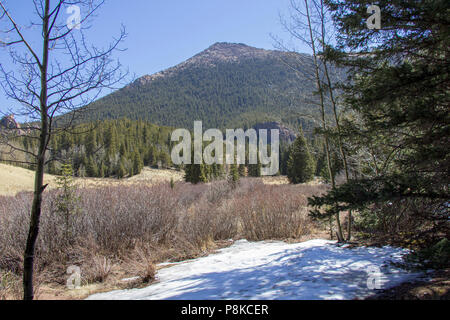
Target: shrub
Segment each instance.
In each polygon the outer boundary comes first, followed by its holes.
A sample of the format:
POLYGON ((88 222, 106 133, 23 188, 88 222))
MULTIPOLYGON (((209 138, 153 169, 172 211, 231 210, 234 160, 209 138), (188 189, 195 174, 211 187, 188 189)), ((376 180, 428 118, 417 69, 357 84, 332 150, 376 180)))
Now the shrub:
MULTIPOLYGON (((67 232, 67 221, 55 204, 60 198, 61 190, 51 190, 44 193, 40 231, 37 243, 36 269, 39 273, 48 275, 48 281, 65 284, 67 278, 66 270, 69 265, 81 266, 83 283, 104 282, 121 267, 134 275, 139 275, 143 281, 151 281, 154 276, 154 263, 166 260, 177 260, 195 257, 206 253, 216 245, 213 241, 244 238, 256 240, 295 238, 308 233, 312 225, 306 213, 306 197, 323 191, 321 186, 283 185, 266 185, 258 178, 244 178, 235 187, 224 181, 194 185, 180 181, 173 190, 168 183, 150 186, 142 183, 131 185, 118 185, 95 188, 78 188, 73 195, 77 200, 77 215, 71 215, 69 232, 67 232)), ((22 257, 27 234, 27 226, 32 193, 20 193, 13 197, 0 197, 0 269, 20 275, 22 271, 22 257)))
POLYGON ((430 247, 449 234, 450 226, 444 210, 449 210, 442 207, 441 201, 436 201, 424 199, 404 199, 377 204, 355 216, 355 230, 375 241, 392 243, 414 249, 418 249, 430 247))
POLYGON ((236 211, 239 215, 242 225, 242 231, 243 237, 249 240, 281 239, 292 238, 296 238, 307 233, 312 225, 308 215, 306 207, 307 201, 306 197, 298 192, 297 187, 284 185, 280 186, 270 186, 260 183, 254 185, 252 191, 244 194, 236 199, 236 211))
POLYGON ((436 243, 432 246, 428 248, 418 250, 414 252, 407 257, 407 261, 417 263, 424 268, 441 269, 450 267, 450 242, 447 238, 443 238, 443 239, 436 243))

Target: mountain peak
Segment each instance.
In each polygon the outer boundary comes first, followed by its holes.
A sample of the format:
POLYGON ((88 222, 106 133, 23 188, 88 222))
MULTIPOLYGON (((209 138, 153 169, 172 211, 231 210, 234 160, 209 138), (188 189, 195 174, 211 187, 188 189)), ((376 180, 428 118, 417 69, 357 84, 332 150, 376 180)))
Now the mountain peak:
POLYGON ((211 46, 207 49, 201 52, 187 61, 192 60, 191 62, 206 64, 213 64, 219 62, 224 62, 237 61, 241 59, 250 58, 263 58, 273 52, 269 50, 260 49, 253 47, 240 43, 217 42, 211 46))
POLYGON ((214 67, 221 63, 228 63, 239 62, 248 59, 262 59, 275 54, 277 51, 268 50, 252 47, 242 43, 217 42, 189 59, 173 67, 152 75, 146 75, 137 80, 137 83, 141 84, 145 84, 161 77, 170 76, 176 72, 191 66, 214 67))
POLYGON ((257 49, 242 43, 238 43, 222 42, 216 42, 204 51, 211 50, 221 50, 244 49, 257 49))
MULTIPOLYGON (((211 45, 191 58, 173 67, 152 75, 141 77, 132 84, 94 102, 88 116, 90 120, 116 119, 123 117, 147 120, 159 125, 183 128, 191 128, 195 120, 202 120, 204 128, 249 128, 257 124, 257 128, 271 130, 276 129, 280 130, 280 138, 286 141, 295 140, 295 132, 288 130, 304 124, 306 133, 310 133, 320 115, 316 109, 317 98, 314 94, 315 84, 307 75, 314 71, 313 59, 310 55, 255 48, 241 43, 218 42, 211 45)), ((340 70, 333 68, 331 73, 333 81, 340 70)))

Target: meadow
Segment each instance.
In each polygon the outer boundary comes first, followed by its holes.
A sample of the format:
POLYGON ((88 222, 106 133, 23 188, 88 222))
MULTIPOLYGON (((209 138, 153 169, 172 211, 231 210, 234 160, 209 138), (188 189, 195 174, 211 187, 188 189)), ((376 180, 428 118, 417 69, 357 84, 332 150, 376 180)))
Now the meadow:
MULTIPOLYGON (((140 287, 152 282, 159 263, 180 261, 206 255, 239 239, 246 239, 250 241, 272 240, 302 241, 317 235, 322 229, 318 223, 312 221, 308 214, 307 197, 325 192, 327 186, 318 184, 302 185, 284 184, 281 178, 244 178, 236 185, 223 181, 194 185, 180 181, 175 182, 173 188, 166 178, 159 180, 147 171, 147 176, 143 175, 118 183, 109 184, 97 178, 97 184, 77 182, 74 194, 73 210, 68 214, 62 214, 59 205, 61 190, 52 187, 45 192, 37 250, 36 271, 37 297, 46 299, 69 298, 83 298, 91 293, 119 288, 140 287), (66 290, 67 268, 73 265, 81 268, 81 290, 66 290)), ((24 246, 26 241, 32 193, 26 191, 15 194, 0 196, 0 279, 0 299, 21 298, 21 278, 24 246)))

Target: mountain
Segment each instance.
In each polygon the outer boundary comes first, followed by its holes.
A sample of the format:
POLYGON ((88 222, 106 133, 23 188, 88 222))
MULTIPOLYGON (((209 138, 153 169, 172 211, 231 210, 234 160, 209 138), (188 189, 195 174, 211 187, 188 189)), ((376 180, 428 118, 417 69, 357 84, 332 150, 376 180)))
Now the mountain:
POLYGON ((176 127, 192 128, 194 120, 202 120, 205 128, 235 128, 240 127, 249 128, 259 123, 281 122, 294 129, 301 123, 307 132, 311 130, 319 116, 319 111, 316 104, 317 98, 314 94, 316 88, 313 79, 313 63, 311 55, 260 49, 241 44, 225 43, 216 43, 207 49, 178 65, 152 75, 143 76, 127 86, 89 105, 86 110, 84 121, 124 118, 147 120, 155 124, 176 127))

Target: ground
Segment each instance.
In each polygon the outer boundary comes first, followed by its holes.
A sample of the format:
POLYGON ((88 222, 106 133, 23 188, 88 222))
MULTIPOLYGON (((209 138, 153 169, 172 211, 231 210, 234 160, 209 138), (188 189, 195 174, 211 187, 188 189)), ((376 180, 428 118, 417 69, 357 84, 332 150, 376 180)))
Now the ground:
MULTIPOLYGON (((359 299, 363 298, 374 299, 449 299, 450 285, 449 277, 450 271, 446 270, 430 274, 428 280, 422 279, 418 281, 416 276, 409 277, 401 272, 388 274, 389 286, 380 291, 366 291, 363 280, 367 280, 367 272, 360 268, 368 265, 364 261, 377 264, 388 258, 384 253, 400 254, 401 249, 383 252, 380 248, 346 249, 337 247, 323 239, 306 242, 310 239, 296 239, 304 243, 267 242, 261 243, 236 242, 231 248, 220 249, 218 253, 192 261, 171 265, 159 265, 159 282, 140 291, 117 291, 94 296, 94 298, 126 298, 133 297, 145 299, 154 298, 242 298, 273 298, 312 299, 318 298, 337 299, 359 299), (195 265, 201 259, 210 259, 207 265, 218 270, 209 270, 209 274, 214 274, 219 278, 214 278, 206 272, 197 273, 196 269, 181 270, 181 274, 187 275, 191 270, 191 279, 170 278, 170 271, 195 265), (212 288, 199 287, 198 291, 190 287, 193 281, 205 282, 212 288), (219 286, 224 281, 229 282, 230 290, 217 292, 213 285, 219 286), (173 286, 172 290, 165 293, 160 290, 164 287, 165 274, 173 286), (250 286, 240 287, 240 282, 245 282, 249 276, 259 279, 259 283, 251 282, 250 286), (234 261, 234 256, 240 257, 242 252, 248 252, 257 251, 254 256, 246 255, 239 261, 234 261), (350 254, 351 250, 360 250, 362 260, 354 261, 355 255, 350 254), (270 288, 264 286, 264 280, 273 284, 270 288), (347 282, 359 278, 358 284, 347 282), (336 266, 349 272, 343 274, 336 266), (234 252, 233 256, 226 254, 227 250, 234 252), (275 279, 268 278, 273 272, 275 279), (371 259, 381 259, 378 262, 371 259), (318 287, 323 286, 323 290, 318 287)), ((131 184, 145 182, 151 184, 172 180, 183 181, 183 172, 172 170, 163 170, 144 168, 141 174, 128 179, 119 180, 113 179, 79 178, 75 179, 78 186, 93 187, 115 184, 131 184)), ((0 195, 13 195, 22 191, 33 191, 34 172, 22 168, 0 164, 0 195)), ((52 287, 43 285, 40 299, 81 299, 95 293, 134 287, 133 283, 119 280, 111 285, 97 284, 86 286, 79 290, 67 291, 64 286, 52 287)), ((285 177, 263 177, 265 184, 284 184, 289 182, 285 177)), ((46 175, 45 180, 51 188, 55 187, 55 176, 46 175)), ((313 233, 313 236, 324 238, 328 235, 313 233)), ((231 243, 219 245, 218 248, 228 247, 231 243)))
POLYGON ((348 248, 339 246, 333 241, 317 239, 299 243, 288 243, 275 241, 249 242, 245 240, 236 241, 233 245, 208 256, 173 264, 166 264, 167 267, 159 270, 156 283, 141 289, 121 290, 93 295, 87 298, 93 300, 154 300, 217 300, 230 299, 261 300, 268 299, 294 300, 313 299, 360 299, 371 295, 378 290, 395 286, 405 281, 421 277, 422 273, 405 271, 396 267, 390 262, 399 262, 407 250, 390 247, 377 248, 369 247, 348 248))
MULTIPOLYGON (((77 185, 81 187, 99 187, 107 185, 112 185, 121 184, 130 185, 144 182, 150 184, 155 184, 173 179, 174 182, 183 181, 184 172, 171 169, 157 169, 145 167, 140 174, 129 178, 119 180, 112 178, 74 178, 77 185)), ((33 191, 34 181, 34 172, 26 169, 0 163, 0 195, 14 195, 22 191, 33 191)), ((288 183, 287 177, 278 176, 273 177, 264 177, 263 180, 265 184, 284 184, 288 183)), ((56 176, 45 173, 45 184, 49 183, 49 188, 54 188, 56 185, 56 176)))
POLYGON ((445 269, 434 272, 430 274, 430 281, 418 281, 406 282, 392 288, 388 289, 368 298, 368 300, 450 300, 450 269, 445 269))

